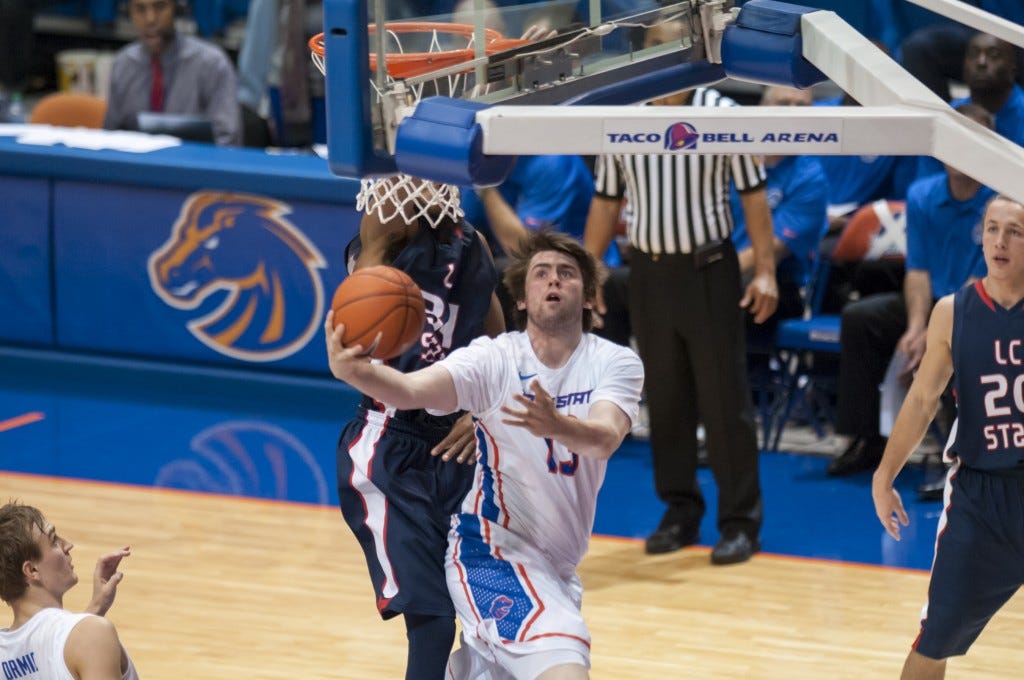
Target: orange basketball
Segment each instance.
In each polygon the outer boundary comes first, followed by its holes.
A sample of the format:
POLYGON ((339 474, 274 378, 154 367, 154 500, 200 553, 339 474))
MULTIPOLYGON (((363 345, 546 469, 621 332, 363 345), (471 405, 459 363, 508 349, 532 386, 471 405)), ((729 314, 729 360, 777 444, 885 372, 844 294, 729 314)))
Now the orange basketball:
POLYGON ((398 356, 410 348, 421 334, 425 320, 424 300, 417 284, 404 272, 392 267, 380 265, 356 270, 343 280, 333 295, 334 325, 345 324, 341 343, 347 347, 358 344, 369 349, 378 333, 382 334, 380 342, 371 354, 373 358, 385 360, 398 356))

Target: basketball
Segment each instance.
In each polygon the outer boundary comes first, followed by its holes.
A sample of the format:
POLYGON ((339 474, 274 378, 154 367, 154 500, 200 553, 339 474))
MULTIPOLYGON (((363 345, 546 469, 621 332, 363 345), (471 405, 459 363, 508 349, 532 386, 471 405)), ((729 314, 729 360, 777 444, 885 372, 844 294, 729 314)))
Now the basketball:
POLYGON ((380 342, 371 354, 373 358, 385 360, 399 356, 411 347, 421 334, 425 320, 425 307, 421 291, 415 282, 404 272, 392 267, 381 265, 355 270, 338 286, 333 296, 334 325, 345 324, 341 343, 347 347, 358 344, 368 349, 380 332, 380 342))
POLYGON ((904 258, 906 254, 906 223, 905 204, 900 201, 887 201, 883 199, 862 207, 855 212, 843 229, 832 255, 833 260, 847 261, 874 260, 884 258, 904 258))

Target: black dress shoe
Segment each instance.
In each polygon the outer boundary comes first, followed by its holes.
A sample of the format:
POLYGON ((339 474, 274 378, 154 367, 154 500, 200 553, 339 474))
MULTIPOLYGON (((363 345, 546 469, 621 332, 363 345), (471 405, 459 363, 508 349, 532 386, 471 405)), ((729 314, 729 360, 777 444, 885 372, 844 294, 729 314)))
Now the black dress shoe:
POLYGON ((737 532, 722 537, 711 552, 711 563, 717 565, 723 565, 740 563, 749 560, 753 554, 760 551, 760 543, 757 538, 753 538, 742 532, 737 532))
POLYGON ((699 527, 691 526, 683 523, 663 520, 657 529, 645 540, 645 552, 649 554, 661 554, 675 551, 689 545, 695 544, 699 538, 699 527))
POLYGON ((872 437, 859 437, 854 440, 841 455, 829 462, 826 473, 831 476, 847 476, 875 469, 881 460, 887 439, 880 436, 872 437))

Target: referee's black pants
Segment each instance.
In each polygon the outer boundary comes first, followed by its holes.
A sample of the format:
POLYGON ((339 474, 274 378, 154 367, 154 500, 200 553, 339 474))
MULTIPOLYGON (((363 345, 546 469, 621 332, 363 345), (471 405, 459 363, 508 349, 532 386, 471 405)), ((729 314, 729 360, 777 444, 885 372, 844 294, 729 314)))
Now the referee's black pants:
POLYGON ((655 489, 675 521, 698 526, 707 506, 697 482, 697 422, 704 423, 709 462, 718 490, 718 528, 722 534, 740 531, 756 538, 763 518, 755 419, 747 378, 744 315, 748 313, 737 305, 742 296, 739 267, 734 247, 728 241, 723 243, 722 258, 698 270, 691 254, 653 256, 633 251, 629 295, 631 322, 643 363, 650 421, 655 489))

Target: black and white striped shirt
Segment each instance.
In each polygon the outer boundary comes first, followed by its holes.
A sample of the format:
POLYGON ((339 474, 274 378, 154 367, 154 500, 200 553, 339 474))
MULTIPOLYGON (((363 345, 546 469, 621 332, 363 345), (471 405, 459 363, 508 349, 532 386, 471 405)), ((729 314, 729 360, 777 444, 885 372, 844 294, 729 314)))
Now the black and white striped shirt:
MULTIPOLYGON (((632 155, 615 154, 597 157, 595 187, 597 195, 617 199, 627 198, 627 237, 633 247, 648 254, 689 253, 702 244, 724 239, 730 235, 733 227, 729 186, 731 178, 740 192, 758 188, 766 182, 764 166, 751 155, 656 154, 632 155)), ((691 106, 738 106, 733 100, 710 88, 696 88, 691 98, 691 106)))

